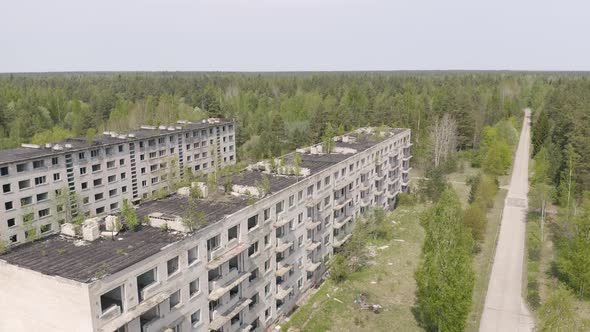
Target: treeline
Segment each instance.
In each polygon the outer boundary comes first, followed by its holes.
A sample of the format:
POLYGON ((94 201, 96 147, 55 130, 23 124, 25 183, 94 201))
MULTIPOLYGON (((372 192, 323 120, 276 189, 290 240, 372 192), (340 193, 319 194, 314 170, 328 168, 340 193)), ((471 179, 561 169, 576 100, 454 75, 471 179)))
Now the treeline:
POLYGON ((538 98, 534 82, 547 80, 542 77, 506 74, 431 74, 371 73, 240 74, 163 73, 159 74, 126 73, 118 74, 8 75, 0 77, 0 148, 5 149, 27 142, 43 143, 73 136, 88 136, 104 130, 122 131, 144 124, 155 125, 174 122, 179 119, 198 120, 205 117, 223 117, 235 119, 238 124, 237 142, 240 149, 238 156, 243 159, 258 159, 280 154, 295 147, 321 141, 329 122, 337 133, 367 125, 383 125, 413 128, 414 155, 421 158, 428 157, 431 141, 430 132, 433 121, 448 113, 456 121, 458 149, 469 149, 480 146, 483 136, 482 128, 496 123, 501 119, 520 115, 523 100, 538 98))
MULTIPOLYGON (((527 226, 529 233, 528 249, 529 260, 536 264, 541 260, 541 251, 548 232, 552 237, 555 251, 552 274, 559 282, 545 299, 540 299, 537 280, 529 280, 528 299, 533 307, 539 306, 540 330, 579 330, 583 329, 573 307, 574 295, 583 300, 590 300, 590 145, 590 80, 585 77, 559 79, 545 91, 545 96, 534 111, 532 129, 532 152, 533 158, 532 175, 530 179, 529 205, 531 210, 530 221, 536 224, 527 226), (555 314, 557 307, 561 313, 555 314), (550 232, 545 231, 548 224, 550 232)), ((536 269, 534 277, 543 272, 536 269)))
POLYGON ((580 297, 590 299, 590 111, 590 80, 583 78, 578 79, 562 80, 548 91, 543 103, 533 117, 532 135, 533 151, 533 174, 531 178, 530 202, 531 208, 539 214, 539 219, 542 227, 546 220, 548 207, 555 203, 559 213, 555 216, 554 233, 555 239, 557 276, 564 282, 580 297))

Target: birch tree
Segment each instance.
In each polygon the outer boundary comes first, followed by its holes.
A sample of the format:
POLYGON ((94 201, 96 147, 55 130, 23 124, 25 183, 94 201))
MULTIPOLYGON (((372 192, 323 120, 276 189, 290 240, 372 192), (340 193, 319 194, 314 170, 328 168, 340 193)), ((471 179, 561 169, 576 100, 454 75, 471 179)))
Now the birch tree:
POLYGON ((447 113, 442 116, 442 118, 436 118, 431 127, 431 133, 430 131, 432 146, 432 160, 434 167, 437 167, 449 159, 452 154, 456 152, 457 142, 457 122, 452 116, 447 113))

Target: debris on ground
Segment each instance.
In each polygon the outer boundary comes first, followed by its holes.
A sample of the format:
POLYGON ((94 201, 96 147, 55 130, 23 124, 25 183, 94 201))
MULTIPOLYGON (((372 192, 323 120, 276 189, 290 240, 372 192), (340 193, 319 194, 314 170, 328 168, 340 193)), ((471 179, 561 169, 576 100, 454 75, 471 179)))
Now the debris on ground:
POLYGON ((376 247, 374 246, 367 246, 367 256, 370 257, 376 257, 376 247))
POLYGON ((394 241, 399 242, 405 242, 405 240, 401 239, 394 239, 394 241))
POLYGON ((382 246, 377 249, 382 250, 389 248, 389 245, 385 245, 383 246, 382 246))
POLYGON ((371 304, 367 303, 368 296, 366 293, 362 293, 360 294, 359 294, 354 302, 358 305, 361 310, 369 310, 373 312, 374 313, 380 313, 383 307, 379 304, 371 304))

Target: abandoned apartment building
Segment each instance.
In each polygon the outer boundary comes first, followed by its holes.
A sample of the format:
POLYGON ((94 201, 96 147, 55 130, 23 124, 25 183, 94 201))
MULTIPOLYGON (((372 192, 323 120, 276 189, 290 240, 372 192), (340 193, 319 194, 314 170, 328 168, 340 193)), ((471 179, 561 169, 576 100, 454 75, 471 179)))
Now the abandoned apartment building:
POLYGON ((234 126, 232 122, 218 119, 208 119, 198 123, 180 122, 172 126, 143 126, 139 129, 125 134, 106 132, 95 137, 90 142, 87 138, 71 139, 59 143, 42 145, 24 144, 19 148, 0 151, 0 239, 11 245, 16 245, 41 236, 59 233, 59 225, 80 211, 81 217, 119 212, 123 199, 133 202, 148 198, 161 190, 166 190, 175 177, 181 176, 185 169, 189 168, 194 172, 206 173, 217 168, 236 163, 234 126))
POLYGON ((408 191, 411 149, 410 129, 389 129, 361 128, 326 143, 303 148, 277 159, 255 163, 214 183, 195 182, 172 195, 140 203, 135 208, 138 219, 148 221, 135 231, 125 230, 116 214, 101 214, 88 218, 81 225, 61 224, 61 232, 15 247, 0 257, 0 331, 127 331, 131 332, 192 331, 263 331, 293 310, 304 293, 321 282, 332 253, 350 238, 355 218, 372 206, 394 209, 399 192, 408 191), (185 219, 194 217, 196 211, 200 217, 198 227, 189 229, 185 219), (192 195, 196 187, 200 194, 192 195))

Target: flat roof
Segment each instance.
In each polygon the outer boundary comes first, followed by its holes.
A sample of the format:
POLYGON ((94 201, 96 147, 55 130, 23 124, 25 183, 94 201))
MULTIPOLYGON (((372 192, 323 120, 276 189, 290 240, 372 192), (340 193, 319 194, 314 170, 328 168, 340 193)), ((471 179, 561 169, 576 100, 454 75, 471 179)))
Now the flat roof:
POLYGON ((54 145, 58 144, 62 146, 63 150, 55 150, 51 148, 46 148, 43 143, 39 148, 27 147, 20 147, 4 150, 0 150, 0 164, 7 164, 16 162, 62 154, 82 149, 95 148, 118 144, 165 135, 182 131, 191 130, 202 129, 220 125, 232 124, 232 120, 221 119, 216 123, 203 122, 187 123, 179 123, 166 126, 175 128, 174 130, 160 129, 156 125, 154 129, 145 129, 141 128, 123 133, 117 133, 117 136, 122 135, 126 135, 125 139, 99 133, 95 136, 92 143, 88 143, 86 138, 69 138, 59 142, 51 143, 54 145), (70 144, 72 148, 65 148, 65 144, 70 144), (129 134, 135 135, 135 137, 128 137, 129 134), (182 127, 182 129, 176 129, 176 127, 182 127))
MULTIPOLYGON (((189 234, 173 231, 166 231, 148 226, 143 226, 136 232, 127 231, 121 232, 115 240, 101 238, 91 242, 87 242, 59 235, 54 235, 15 247, 0 257, 10 264, 30 269, 49 275, 54 275, 86 283, 91 282, 99 277, 116 273, 157 253, 166 246, 191 236, 199 236, 199 231, 189 234)), ((217 192, 204 199, 196 200, 193 206, 203 213, 206 223, 201 228, 221 221, 251 204, 253 199, 217 192)), ((336 142, 335 146, 356 149, 356 153, 339 153, 321 154, 301 153, 302 167, 309 168, 312 175, 351 157, 383 140, 388 137, 378 138, 369 135, 346 135, 355 137, 355 142, 336 142)), ((143 220, 144 216, 157 212, 181 217, 185 215, 189 206, 188 198, 175 194, 168 197, 143 203, 137 207, 136 212, 139 220, 143 220)), ((243 170, 237 174, 229 175, 233 185, 255 186, 262 182, 263 172, 254 170, 243 170)), ((285 189, 306 177, 300 177, 270 174, 264 174, 269 181, 271 195, 285 189)), ((293 153, 283 157, 288 163, 293 159, 293 153)), ((219 178, 218 185, 223 186, 226 178, 219 178)), ((401 129, 395 133, 396 135, 406 130, 401 129)))
POLYGON ((116 273, 157 253, 163 248, 172 243, 182 240, 188 235, 178 232, 168 232, 147 226, 136 232, 122 232, 114 240, 100 238, 92 242, 87 242, 83 245, 75 245, 81 240, 59 235, 53 235, 34 242, 24 244, 14 248, 0 258, 10 264, 36 271, 51 276, 58 276, 84 283, 88 283, 107 275, 116 273))
MULTIPOLYGON (((224 219, 225 216, 230 215, 244 208, 249 205, 249 201, 245 198, 232 195, 225 195, 221 193, 216 193, 206 198, 194 200, 194 206, 198 211, 202 212, 206 222, 206 226, 217 222, 224 219)), ((145 202, 139 205, 136 210, 137 215, 140 221, 145 216, 151 213, 159 212, 170 215, 179 216, 185 216, 190 205, 188 197, 175 194, 162 199, 145 202)), ((152 228, 148 226, 143 228, 152 228)))

